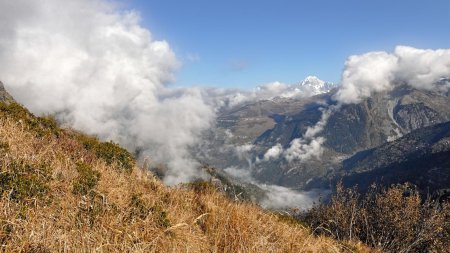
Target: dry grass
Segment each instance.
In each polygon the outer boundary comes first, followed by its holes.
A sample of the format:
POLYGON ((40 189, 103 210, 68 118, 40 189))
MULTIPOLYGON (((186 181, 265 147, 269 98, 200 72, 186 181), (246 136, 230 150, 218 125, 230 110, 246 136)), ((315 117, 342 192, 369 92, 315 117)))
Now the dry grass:
POLYGON ((3 114, 0 118, 0 153, 2 193, 0 203, 0 237, 1 251, 8 252, 275 252, 334 252, 369 251, 363 245, 352 243, 341 243, 323 236, 312 236, 310 232, 299 224, 284 221, 277 216, 252 204, 233 202, 214 190, 195 191, 185 187, 168 188, 151 174, 134 166, 129 170, 123 170, 119 162, 106 161, 92 150, 86 148, 80 138, 80 134, 70 130, 60 130, 48 132, 32 131, 21 121, 3 114))

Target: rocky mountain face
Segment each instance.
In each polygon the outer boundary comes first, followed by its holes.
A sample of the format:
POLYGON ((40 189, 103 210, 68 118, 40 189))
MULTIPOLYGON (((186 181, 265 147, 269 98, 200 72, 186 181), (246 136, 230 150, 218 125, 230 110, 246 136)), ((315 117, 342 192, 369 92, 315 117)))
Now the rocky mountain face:
POLYGON ((14 102, 14 100, 12 96, 6 91, 4 86, 2 82, 0 80, 0 101, 2 101, 8 103, 14 102))
POLYGON ((417 90, 403 84, 390 91, 375 94, 359 103, 343 105, 332 111, 316 136, 324 138, 321 155, 310 159, 288 162, 282 155, 276 159, 267 161, 263 159, 265 153, 272 147, 278 144, 285 150, 290 147, 292 141, 299 138, 304 138, 308 128, 314 127, 321 119, 323 111, 337 104, 332 98, 335 91, 307 98, 292 99, 282 98, 260 101, 247 104, 221 112, 218 118, 210 154, 205 160, 210 164, 221 168, 234 167, 246 168, 251 173, 252 177, 262 182, 286 186, 298 189, 306 189, 318 178, 324 178, 341 173, 342 162, 356 153, 364 150, 371 149, 384 144, 390 143, 415 130, 430 126, 450 120, 450 95, 431 91, 417 90), (237 146, 237 150, 223 146, 237 146), (219 154, 220 159, 215 158, 219 154))
POLYGON ((326 146, 336 151, 347 154, 352 154, 353 152, 377 146, 387 141, 391 141, 413 130, 450 120, 450 108, 448 105, 450 99, 448 95, 427 91, 419 91, 405 86, 401 86, 390 92, 376 94, 369 98, 358 104, 345 105, 338 111, 331 116, 325 128, 324 133, 327 139, 326 146))
POLYGON ((320 187, 330 183, 330 180, 334 184, 341 179, 345 187, 352 187, 357 185, 360 190, 364 192, 369 188, 371 184, 376 183, 387 186, 392 184, 409 182, 415 184, 424 195, 433 193, 446 194, 450 193, 450 122, 438 124, 415 130, 408 134, 394 141, 386 143, 375 148, 362 151, 357 153, 344 161, 338 170, 328 178, 327 177, 314 180, 309 183, 309 188, 320 187))

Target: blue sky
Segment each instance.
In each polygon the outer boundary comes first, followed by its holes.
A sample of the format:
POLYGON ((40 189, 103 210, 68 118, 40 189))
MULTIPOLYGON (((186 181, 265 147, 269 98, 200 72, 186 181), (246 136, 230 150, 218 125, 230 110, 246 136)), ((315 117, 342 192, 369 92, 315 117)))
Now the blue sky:
POLYGON ((308 75, 316 75, 326 81, 339 82, 341 73, 345 60, 349 55, 381 50, 392 51, 395 45, 407 45, 419 48, 450 48, 450 1, 446 0, 420 1, 414 0, 405 1, 383 0, 328 0, 303 1, 287 0, 239 0, 192 0, 188 1, 172 0, 124 0, 126 7, 137 10, 141 15, 143 25, 150 30, 155 38, 167 40, 183 64, 177 74, 176 86, 210 86, 250 88, 273 81, 296 83, 308 75))

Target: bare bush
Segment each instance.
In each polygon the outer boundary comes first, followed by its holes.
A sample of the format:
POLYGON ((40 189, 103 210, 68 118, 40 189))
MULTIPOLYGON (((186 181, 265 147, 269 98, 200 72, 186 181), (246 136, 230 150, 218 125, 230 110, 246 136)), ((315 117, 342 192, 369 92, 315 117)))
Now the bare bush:
POLYGON ((301 219, 308 223, 313 231, 318 234, 327 234, 339 240, 359 240, 370 246, 380 248, 385 251, 400 252, 449 252, 450 246, 450 205, 446 203, 441 203, 428 199, 423 202, 418 192, 411 184, 395 185, 388 189, 382 189, 374 185, 365 196, 359 195, 356 188, 344 189, 343 184, 338 184, 337 189, 329 204, 318 204, 306 213, 301 215, 301 219))

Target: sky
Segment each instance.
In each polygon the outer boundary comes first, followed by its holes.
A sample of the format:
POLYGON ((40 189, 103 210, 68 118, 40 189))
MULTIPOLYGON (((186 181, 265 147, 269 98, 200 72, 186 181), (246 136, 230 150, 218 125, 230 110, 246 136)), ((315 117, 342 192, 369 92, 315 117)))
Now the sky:
POLYGON ((174 51, 182 64, 176 75, 175 86, 216 86, 228 88, 252 88, 258 85, 275 81, 279 81, 290 84, 299 82, 308 75, 315 75, 326 81, 340 82, 342 69, 346 58, 351 55, 380 50, 391 52, 397 44, 429 49, 446 48, 450 45, 450 1, 444 0, 423 1, 415 0, 384 0, 370 1, 352 0, 334 1, 316 0, 312 1, 282 0, 232 0, 222 1, 200 0, 183 1, 167 0, 123 0, 124 8, 133 9, 140 13, 142 24, 150 30, 155 38, 166 40, 174 51))

